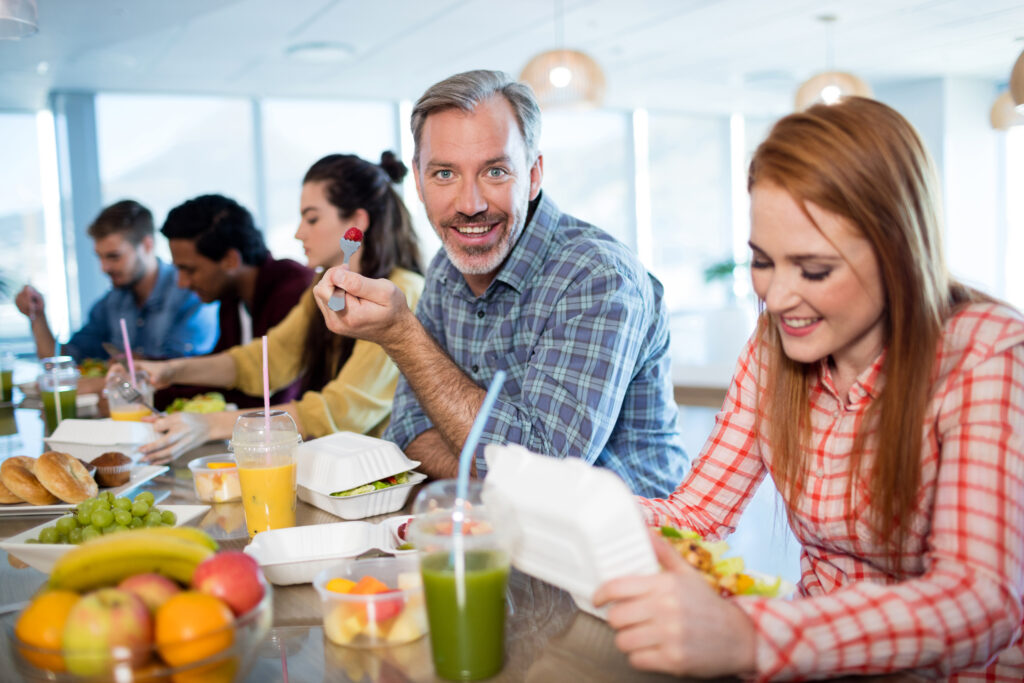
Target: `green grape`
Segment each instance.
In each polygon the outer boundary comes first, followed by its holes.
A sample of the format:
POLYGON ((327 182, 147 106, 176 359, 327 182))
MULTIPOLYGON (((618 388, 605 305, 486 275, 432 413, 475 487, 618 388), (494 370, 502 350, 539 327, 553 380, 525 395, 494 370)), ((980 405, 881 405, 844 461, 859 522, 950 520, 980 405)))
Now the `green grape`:
POLYGON ((173 511, 169 510, 162 510, 161 515, 163 524, 167 525, 172 526, 176 523, 176 515, 173 511))
POLYGON ((72 544, 80 544, 83 540, 83 529, 79 527, 76 527, 69 532, 68 537, 68 541, 72 544))
POLYGON ((107 535, 112 533, 117 530, 117 524, 111 524, 108 526, 103 527, 102 532, 103 535, 107 535))
POLYGON ((57 543, 60 544, 68 544, 69 540, 68 534, 63 533, 59 533, 57 543))
POLYGON ((102 529, 113 523, 114 517, 112 512, 108 509, 100 509, 94 511, 91 516, 91 524, 102 529))
POLYGON ((95 499, 91 498, 78 504, 76 509, 78 513, 84 512, 91 513, 91 512, 95 506, 95 499))
POLYGON ((150 491, 143 491, 138 494, 134 497, 134 502, 145 501, 147 505, 151 506, 155 503, 155 498, 154 494, 150 491))
POLYGON ((91 508, 94 512, 98 510, 110 510, 111 506, 105 499, 101 498, 96 500, 91 508))
POLYGON ((101 533, 96 528, 91 526, 87 526, 82 529, 81 534, 83 542, 88 541, 101 535, 101 533))
POLYGON ((65 535, 70 534, 71 531, 79 526, 75 517, 62 517, 56 521, 56 527, 59 533, 65 535))
POLYGON ((28 544, 36 544, 40 543, 39 539, 33 538, 29 538, 24 540, 24 542, 28 544))
POLYGON ((99 494, 99 496, 103 498, 106 502, 108 506, 112 505, 115 498, 114 494, 108 490, 99 494))
POLYGON ((90 507, 86 509, 79 509, 76 514, 76 517, 79 523, 83 526, 88 526, 91 522, 91 518, 92 508, 90 507))
POLYGON ((127 497, 116 497, 113 503, 113 507, 119 509, 130 511, 132 506, 132 501, 127 497))
POLYGON ((140 528, 144 526, 143 518, 137 517, 132 517, 129 527, 133 529, 140 528))
POLYGON ((150 509, 150 504, 147 502, 138 498, 133 502, 131 511, 134 516, 139 517, 145 517, 148 513, 150 509))
POLYGON ((144 518, 144 522, 147 527, 162 526, 162 515, 160 511, 153 509, 148 512, 144 518))
POLYGON ((127 527, 131 522, 134 517, 133 516, 130 511, 123 509, 116 509, 113 513, 114 520, 119 525, 127 527))
POLYGON ((111 533, 114 533, 124 531, 128 531, 130 527, 126 525, 119 524, 115 524, 110 528, 112 529, 111 533))
POLYGON ((58 543, 59 533, 55 527, 47 527, 39 532, 39 543, 49 544, 58 543))

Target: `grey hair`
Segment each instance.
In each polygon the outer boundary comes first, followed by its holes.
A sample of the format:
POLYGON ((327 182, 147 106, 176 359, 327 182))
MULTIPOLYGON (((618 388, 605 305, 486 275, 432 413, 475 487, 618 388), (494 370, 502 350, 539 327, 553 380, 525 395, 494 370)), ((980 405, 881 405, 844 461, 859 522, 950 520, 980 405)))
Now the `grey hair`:
POLYGON ((414 140, 414 163, 418 164, 422 130, 428 116, 439 111, 455 108, 471 113, 480 103, 496 94, 503 95, 512 107, 527 150, 529 165, 537 159, 541 125, 541 112, 533 92, 529 85, 515 81, 505 72, 489 70, 473 70, 451 76, 431 86, 416 102, 411 115, 411 128, 414 140))

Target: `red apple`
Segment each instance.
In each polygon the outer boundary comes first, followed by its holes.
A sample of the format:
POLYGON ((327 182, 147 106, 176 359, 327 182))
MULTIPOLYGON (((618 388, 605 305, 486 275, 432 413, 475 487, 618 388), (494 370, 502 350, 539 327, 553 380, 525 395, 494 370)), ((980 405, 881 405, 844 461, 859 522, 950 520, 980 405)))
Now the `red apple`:
POLYGON ((107 672, 116 661, 124 661, 134 667, 144 664, 150 656, 153 626, 149 611, 141 599, 133 593, 113 588, 104 588, 85 595, 72 608, 65 623, 62 647, 68 671, 76 675, 91 676, 107 672))
POLYGON ((200 591, 214 596, 220 599, 230 607, 237 617, 246 613, 260 602, 265 590, 261 572, 258 564, 253 558, 241 551, 222 551, 208 558, 198 565, 192 579, 193 587, 200 591))
POLYGON ((155 613, 156 609, 169 598, 181 590, 179 585, 165 576, 155 573, 144 573, 131 576, 121 581, 118 588, 135 594, 143 601, 151 613, 155 613))

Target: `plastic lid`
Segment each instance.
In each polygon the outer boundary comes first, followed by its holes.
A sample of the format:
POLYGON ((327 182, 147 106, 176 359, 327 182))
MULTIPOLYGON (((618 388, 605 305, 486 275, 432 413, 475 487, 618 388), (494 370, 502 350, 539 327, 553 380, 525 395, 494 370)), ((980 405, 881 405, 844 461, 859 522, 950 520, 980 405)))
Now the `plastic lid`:
POLYGON ((265 418, 264 411, 258 410, 243 414, 237 418, 233 430, 231 442, 232 450, 240 446, 261 446, 268 443, 274 447, 289 445, 301 442, 295 423, 287 412, 278 410, 270 413, 269 422, 270 434, 266 432, 268 422, 265 418))

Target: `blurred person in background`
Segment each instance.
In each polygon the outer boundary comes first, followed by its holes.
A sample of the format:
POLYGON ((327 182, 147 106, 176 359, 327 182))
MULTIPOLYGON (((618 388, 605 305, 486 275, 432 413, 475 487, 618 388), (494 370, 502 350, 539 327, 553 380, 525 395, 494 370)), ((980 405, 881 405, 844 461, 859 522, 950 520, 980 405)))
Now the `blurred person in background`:
MULTIPOLYGON (((364 233, 361 248, 350 258, 348 268, 373 278, 388 278, 410 308, 416 307, 423 287, 419 248, 407 209, 393 186, 404 178, 408 169, 390 152, 384 152, 378 165, 354 155, 332 154, 317 161, 305 174, 300 201, 300 223, 295 236, 303 245, 309 267, 318 270, 340 265, 344 256, 339 240, 354 226, 364 233)), ((397 368, 378 344, 335 335, 326 326, 310 289, 286 318, 267 333, 271 392, 299 380, 302 394, 298 399, 275 407, 289 412, 305 439, 345 430, 380 437, 391 416, 393 398, 399 375, 397 368)), ((155 363, 139 362, 136 366, 147 371, 157 388, 183 383, 235 388, 254 396, 262 396, 262 340, 256 340, 210 356, 155 363)), ((167 461, 208 440, 229 438, 240 410, 206 414, 177 413, 154 421, 159 438, 141 448, 147 461, 157 463, 167 461)))
POLYGON ((618 644, 635 667, 691 676, 745 675, 761 680, 794 680, 901 672, 933 680, 1024 681, 1024 319, 1017 311, 955 281, 947 271, 941 241, 939 181, 921 138, 903 116, 880 102, 852 97, 833 106, 819 105, 779 120, 755 153, 750 167, 752 282, 763 308, 757 328, 744 350, 713 432, 688 476, 667 499, 639 500, 650 524, 683 527, 715 540, 729 535, 757 487, 769 475, 786 504, 790 526, 802 547, 799 593, 790 600, 750 596, 720 597, 681 556, 658 538, 654 546, 665 571, 656 575, 615 579, 598 588, 593 602, 604 605, 618 644))
MULTIPOLYGON (((168 240, 180 287, 190 289, 205 303, 219 302, 219 338, 212 352, 217 353, 259 338, 286 317, 312 282, 314 271, 290 259, 275 259, 268 250, 250 212, 232 199, 211 193, 188 200, 169 212, 161 231, 168 240)), ((168 388, 156 393, 155 405, 162 409, 176 397, 188 397, 209 391, 211 387, 182 385, 168 388)), ((241 408, 263 406, 262 397, 233 390, 223 392, 227 401, 241 408)), ((298 397, 300 386, 297 380, 275 392, 271 399, 275 404, 288 402, 298 397)))
MULTIPOLYGON (((72 357, 79 363, 87 358, 106 359, 110 356, 103 343, 123 347, 120 319, 125 318, 133 353, 146 358, 170 358, 208 353, 214 346, 218 335, 216 306, 205 306, 193 292, 177 286, 175 267, 161 261, 154 253, 154 225, 151 212, 135 200, 122 200, 105 208, 88 228, 87 233, 92 240, 103 271, 111 279, 112 289, 93 305, 84 326, 62 345, 61 353, 72 357)), ((30 319, 38 357, 42 358, 54 355, 56 342, 46 318, 44 297, 28 284, 16 296, 15 302, 20 312, 30 319)))
POLYGON ((394 441, 433 478, 455 477, 459 454, 496 370, 508 375, 484 429, 473 464, 475 475, 484 476, 483 445, 514 443, 551 457, 577 457, 615 472, 638 494, 667 495, 681 478, 687 463, 679 432, 670 371, 668 316, 661 283, 648 273, 635 254, 604 231, 564 213, 541 190, 543 159, 539 151, 540 109, 530 89, 501 72, 480 70, 453 76, 430 87, 414 107, 412 117, 416 185, 430 222, 444 245, 430 264, 426 292, 415 315, 391 283, 339 268, 330 270, 316 290, 327 324, 338 333, 372 340, 384 347, 402 370, 392 421, 384 437, 394 441), (325 305, 335 285, 347 291, 345 310, 335 313, 325 305))

